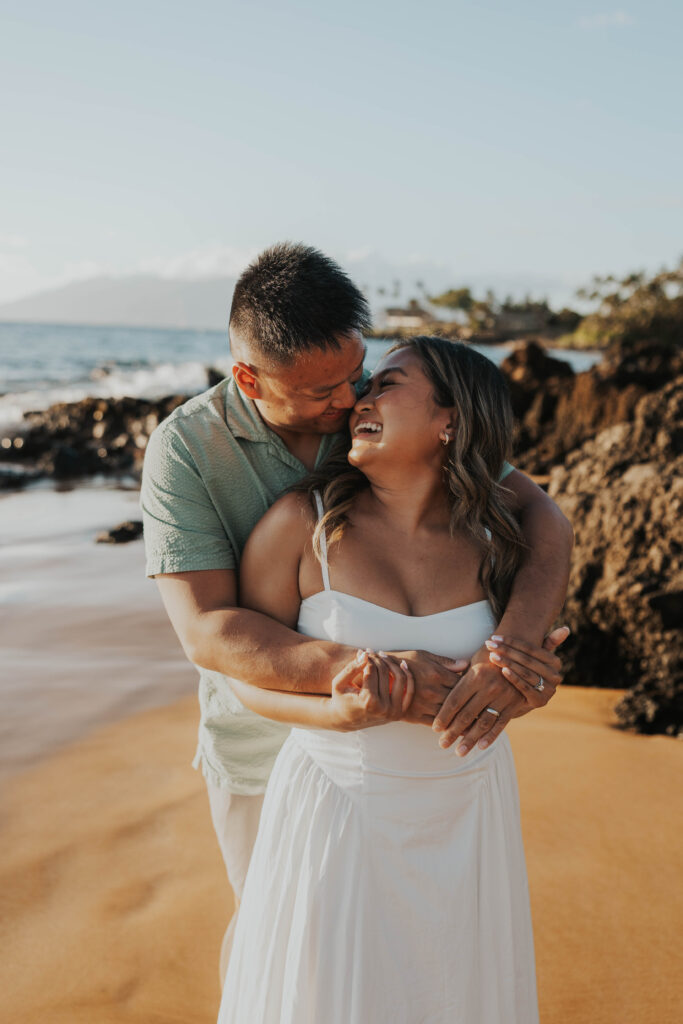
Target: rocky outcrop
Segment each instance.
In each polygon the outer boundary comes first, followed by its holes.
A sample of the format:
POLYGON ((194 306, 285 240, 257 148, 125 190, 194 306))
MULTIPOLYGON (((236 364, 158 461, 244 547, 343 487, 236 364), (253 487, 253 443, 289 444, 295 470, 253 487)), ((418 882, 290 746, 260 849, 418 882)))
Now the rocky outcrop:
POLYGON ((142 536, 143 530, 143 524, 141 520, 124 521, 110 530, 99 533, 95 538, 97 543, 106 543, 115 544, 126 543, 137 539, 142 536))
POLYGON ((568 365, 550 357, 535 343, 528 343, 515 350, 500 366, 508 378, 516 420, 515 465, 531 474, 546 474, 569 453, 606 427, 632 419, 637 405, 643 396, 658 389, 683 371, 683 352, 668 345, 650 340, 626 348, 615 346, 608 350, 603 360, 589 371, 574 375, 568 365))
POLYGON ((13 481, 14 486, 47 475, 59 480, 91 476, 101 473, 128 473, 138 477, 149 435, 160 422, 188 397, 175 395, 156 402, 129 397, 114 399, 86 399, 73 403, 59 403, 43 411, 26 413, 24 428, 0 439, 0 459, 8 464, 7 471, 1 475, 13 481))
POLYGON ((616 710, 622 723, 640 731, 680 734, 683 724, 683 375, 635 403, 630 421, 611 426, 567 456, 564 464, 551 469, 548 491, 574 525, 576 539, 570 588, 563 618, 571 627, 574 635, 563 656, 567 682, 630 689, 616 710))

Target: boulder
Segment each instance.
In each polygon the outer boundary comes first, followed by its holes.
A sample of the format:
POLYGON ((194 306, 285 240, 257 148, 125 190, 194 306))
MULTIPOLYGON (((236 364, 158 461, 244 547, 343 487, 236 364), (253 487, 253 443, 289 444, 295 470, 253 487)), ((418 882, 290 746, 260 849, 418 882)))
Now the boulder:
POLYGON ((110 543, 115 544, 124 543, 135 540, 142 536, 143 530, 143 523, 139 520, 126 521, 111 529, 100 533, 96 537, 96 543, 110 543))
POLYGON ((618 423, 632 420, 636 407, 643 396, 655 391, 683 372, 683 351, 654 340, 631 345, 615 345, 608 349, 602 361, 588 371, 576 375, 559 372, 551 365, 560 361, 540 358, 533 343, 522 346, 501 365, 509 382, 516 421, 514 464, 530 474, 546 474, 570 452, 605 428, 618 423))
POLYGON ((572 629, 573 637, 564 656, 567 683, 624 688, 630 690, 616 709, 622 724, 646 732, 662 732, 674 735, 683 733, 683 374, 654 393, 645 395, 635 404, 631 420, 608 427, 567 456, 566 462, 552 470, 547 491, 573 523, 576 539, 568 597, 562 618, 572 629))

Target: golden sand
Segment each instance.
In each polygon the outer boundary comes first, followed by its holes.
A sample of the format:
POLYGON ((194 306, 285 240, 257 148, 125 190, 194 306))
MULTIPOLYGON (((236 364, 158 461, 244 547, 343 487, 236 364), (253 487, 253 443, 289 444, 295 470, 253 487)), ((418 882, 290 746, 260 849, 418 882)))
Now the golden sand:
MULTIPOLYGON (((3 1018, 16 1024, 108 1024, 114 1022, 205 1024, 215 1021, 219 1002, 217 959, 223 930, 231 910, 231 897, 213 833, 202 779, 190 769, 196 726, 196 701, 191 697, 164 709, 140 713, 103 729, 7 782, 2 797, 0 984, 3 1018)), ((683 902, 680 832, 683 819, 683 744, 670 739, 632 736, 610 728, 615 692, 564 688, 548 708, 513 724, 511 732, 518 769, 535 930, 542 1024, 668 1024, 678 1020, 683 998, 679 953, 683 902)))

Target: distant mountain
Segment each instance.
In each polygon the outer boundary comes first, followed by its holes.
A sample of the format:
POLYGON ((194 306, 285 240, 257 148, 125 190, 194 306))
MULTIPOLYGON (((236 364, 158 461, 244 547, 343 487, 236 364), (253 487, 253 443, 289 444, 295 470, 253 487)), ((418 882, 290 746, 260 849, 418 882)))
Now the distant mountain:
MULTIPOLYGON (((144 274, 126 276, 102 276, 76 282, 0 305, 0 321, 209 329, 226 330, 236 277, 170 278, 144 274)), ((535 297, 548 296, 552 306, 559 308, 570 300, 576 285, 568 280, 521 273, 461 275, 434 265, 415 265, 409 273, 403 268, 385 263, 374 264, 371 257, 350 259, 348 271, 365 293, 378 323, 382 323, 384 306, 403 304, 412 297, 425 302, 424 281, 430 295, 466 282, 478 297, 492 286, 500 297, 510 293, 518 297, 530 291, 535 297), (392 281, 392 288, 385 287, 387 281, 392 281)))
POLYGON ((0 305, 0 321, 17 321, 24 322, 212 329, 225 330, 227 325, 235 278, 168 279, 151 275, 136 275, 123 277, 102 276, 72 283, 18 300, 0 305))

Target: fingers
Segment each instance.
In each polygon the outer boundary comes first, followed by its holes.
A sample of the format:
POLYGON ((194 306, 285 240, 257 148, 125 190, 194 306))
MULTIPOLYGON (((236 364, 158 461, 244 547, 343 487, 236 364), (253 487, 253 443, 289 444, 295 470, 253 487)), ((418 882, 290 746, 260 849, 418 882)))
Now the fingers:
POLYGON ((530 679, 528 673, 523 674, 505 665, 501 671, 505 677, 525 699, 529 704, 536 708, 545 706, 556 691, 556 686, 549 682, 546 678, 532 675, 530 679), (543 688, 539 690, 541 683, 543 688))
POLYGON ((378 655, 388 670, 389 676, 389 701, 392 719, 400 719, 410 703, 414 694, 414 680, 407 663, 404 659, 399 660, 393 656, 383 651, 379 651, 378 655))
POLYGON ((554 650, 563 644, 567 639, 571 632, 570 627, 563 625, 550 632, 545 638, 543 643, 543 647, 548 650, 554 650))
POLYGON ((539 683, 540 676, 554 686, 558 686, 561 681, 561 663, 558 657, 546 649, 534 648, 519 641, 514 641, 513 645, 506 639, 496 639, 486 640, 485 645, 489 652, 489 658, 499 669, 505 664, 527 683, 533 686, 539 683))
POLYGON ((488 706, 501 713, 501 717, 508 715, 505 725, 509 719, 508 709, 514 708, 520 699, 516 691, 511 691, 510 686, 499 670, 485 663, 474 664, 461 682, 463 693, 468 699, 444 728, 444 718, 437 716, 432 727, 439 734, 439 745, 446 749, 458 740, 456 752, 462 756, 467 753, 478 739, 493 726, 495 716, 488 712, 478 721, 488 706))
POLYGON ((332 680, 332 689, 341 693, 345 693, 353 690, 357 692, 361 688, 363 670, 366 660, 366 656, 364 651, 359 651, 355 658, 346 665, 332 680))
POLYGON ((366 652, 366 663, 362 672, 362 684, 361 691, 367 695, 366 700, 366 706, 371 707, 379 703, 380 698, 379 693, 379 682, 376 664, 371 655, 366 652))
POLYGON ((525 701, 519 694, 515 694, 515 699, 503 706, 499 716, 495 716, 485 710, 469 730, 463 736, 457 748, 458 753, 463 756, 476 745, 479 749, 485 749, 491 745, 504 730, 514 716, 520 704, 528 708, 525 701))
POLYGON ((464 672, 469 666, 470 662, 466 659, 453 659, 438 655, 429 653, 428 657, 452 672, 459 673, 464 672))
POLYGON ((403 698, 401 708, 402 715, 406 713, 410 706, 415 693, 415 684, 413 675, 405 659, 400 661, 400 666, 404 673, 405 677, 405 682, 403 698))

